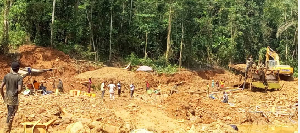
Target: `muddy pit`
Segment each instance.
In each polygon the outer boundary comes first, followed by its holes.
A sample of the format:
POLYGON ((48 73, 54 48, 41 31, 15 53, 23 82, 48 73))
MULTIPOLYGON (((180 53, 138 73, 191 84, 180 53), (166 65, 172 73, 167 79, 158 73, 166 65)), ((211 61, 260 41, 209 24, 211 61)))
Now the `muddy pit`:
MULTIPOLYGON (((33 79, 39 81, 44 80, 48 90, 54 91, 53 86, 53 80, 57 85, 57 79, 61 78, 64 84, 64 88, 67 93, 57 96, 53 94, 44 96, 40 95, 34 96, 28 96, 20 95, 20 102, 19 109, 15 117, 13 125, 13 132, 22 132, 22 122, 32 122, 40 120, 41 124, 53 119, 57 120, 49 127, 49 132, 65 132, 69 125, 73 123, 80 122, 84 127, 84 131, 89 132, 128 132, 131 130, 144 128, 152 131, 163 132, 235 132, 228 124, 233 124, 237 125, 241 132, 257 132, 257 126, 262 128, 258 132, 292 132, 297 131, 298 123, 298 116, 296 103, 298 103, 298 82, 296 78, 294 81, 279 81, 283 87, 281 91, 254 92, 247 90, 234 90, 233 86, 240 83, 237 76, 225 70, 197 71, 183 70, 173 75, 158 75, 154 73, 134 72, 120 68, 108 67, 102 67, 91 62, 83 61, 77 61, 59 51, 49 48, 40 47, 32 45, 25 45, 19 48, 21 67, 29 66, 35 68, 57 68, 52 72, 48 72, 36 77, 25 77, 24 83, 29 82, 33 79), (122 93, 121 97, 115 96, 116 100, 109 100, 108 89, 102 101, 100 92, 92 89, 92 93, 96 93, 96 98, 82 96, 72 97, 68 94, 69 90, 75 89, 87 91, 87 87, 79 83, 82 81, 86 81, 90 76, 94 85, 97 86, 103 81, 121 81, 122 85, 122 93), (205 93, 207 88, 206 83, 211 84, 211 80, 220 80, 225 79, 225 84, 229 92, 229 104, 222 103, 220 99, 222 96, 222 91, 212 90, 215 94, 216 99, 209 99, 205 93), (145 89, 145 81, 149 82, 152 89, 161 89, 161 95, 147 95, 145 89), (129 98, 129 85, 135 82, 136 89, 134 98, 129 98), (168 95, 168 94, 175 84, 178 84, 178 94, 168 95)), ((0 66, 3 71, 0 72, 0 79, 8 72, 12 58, 0 55, 0 66)), ((0 118, 1 122, 5 121, 7 112, 6 107, 3 102, 0 102, 0 118)), ((0 129, 3 129, 4 124, 0 124, 0 129)))

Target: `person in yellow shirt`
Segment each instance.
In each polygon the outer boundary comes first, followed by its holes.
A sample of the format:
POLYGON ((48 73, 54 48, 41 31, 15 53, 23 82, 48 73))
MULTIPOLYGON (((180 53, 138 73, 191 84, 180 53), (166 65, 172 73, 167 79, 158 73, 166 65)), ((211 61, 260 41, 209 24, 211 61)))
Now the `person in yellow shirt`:
POLYGON ((225 86, 225 82, 226 81, 222 80, 220 82, 220 87, 222 90, 225 86))

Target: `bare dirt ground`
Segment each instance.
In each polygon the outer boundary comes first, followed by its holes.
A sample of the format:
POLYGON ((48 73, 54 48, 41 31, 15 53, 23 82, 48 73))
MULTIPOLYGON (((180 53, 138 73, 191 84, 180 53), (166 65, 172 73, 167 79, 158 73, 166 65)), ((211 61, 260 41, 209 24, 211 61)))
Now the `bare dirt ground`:
MULTIPOLYGON (((172 75, 161 75, 153 73, 127 71, 121 68, 107 67, 100 67, 91 62, 77 61, 73 59, 61 52, 50 48, 39 47, 32 45, 25 45, 19 48, 21 66, 25 67, 29 66, 35 68, 57 68, 52 72, 48 72, 36 77, 30 77, 33 79, 46 81, 45 87, 49 90, 54 91, 52 83, 57 84, 57 79, 61 78, 64 84, 64 88, 67 93, 57 96, 53 94, 44 96, 40 95, 34 96, 28 96, 20 95, 20 100, 19 109, 15 117, 13 125, 13 132, 22 132, 22 122, 32 122, 40 120, 44 123, 55 118, 54 124, 49 129, 50 132, 67 132, 67 127, 73 123, 81 122, 86 132, 128 132, 131 130, 144 128, 152 131, 163 132, 235 132, 228 124, 237 124, 240 132, 292 132, 297 131, 298 125, 298 106, 294 106, 298 101, 298 81, 281 81, 280 83, 284 87, 279 91, 269 91, 265 92, 259 91, 254 92, 247 90, 240 90, 230 91, 229 100, 229 104, 222 103, 220 99, 222 91, 214 89, 216 99, 209 99, 206 94, 206 83, 211 84, 211 80, 226 80, 225 85, 228 90, 237 89, 232 86, 240 83, 239 77, 225 70, 217 69, 213 70, 197 71, 184 70, 172 75), (69 90, 76 89, 87 91, 86 87, 80 84, 80 81, 86 81, 90 76, 94 85, 99 86, 102 81, 112 81, 116 84, 119 80, 122 84, 122 97, 115 96, 116 100, 109 100, 108 89, 105 94, 104 100, 101 99, 101 92, 97 90, 91 91, 97 94, 95 98, 82 96, 72 97, 68 94, 69 90), (162 94, 149 96, 145 92, 145 81, 149 82, 152 89, 160 89, 162 94), (136 87, 134 98, 129 98, 129 84, 134 83, 136 87), (178 84, 178 94, 168 95, 169 91, 176 84, 178 84)), ((1 70, 0 75, 1 80, 9 70, 10 65, 12 58, 0 55, 0 66, 1 70)), ((3 102, 0 102, 0 121, 4 123, 7 115, 7 109, 3 102)), ((24 83, 29 82, 30 78, 26 76, 24 83)), ((4 125, 0 123, 0 132, 4 125)))

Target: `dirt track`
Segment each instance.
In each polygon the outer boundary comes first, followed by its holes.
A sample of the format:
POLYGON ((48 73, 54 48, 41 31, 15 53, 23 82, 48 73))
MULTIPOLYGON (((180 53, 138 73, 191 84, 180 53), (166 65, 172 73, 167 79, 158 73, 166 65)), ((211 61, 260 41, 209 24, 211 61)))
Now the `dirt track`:
MULTIPOLYGON (((239 90, 230 92, 229 101, 232 105, 223 103, 218 100, 208 99, 205 93, 207 83, 211 84, 211 80, 226 80, 225 84, 228 88, 239 83, 237 76, 225 70, 197 71, 184 70, 172 75, 158 75, 154 73, 133 72, 125 70, 121 68, 105 67, 100 68, 91 63, 87 62, 79 63, 59 51, 48 48, 38 47, 31 45, 24 45, 19 50, 21 55, 20 59, 22 67, 29 66, 36 68, 58 68, 53 72, 48 72, 42 75, 33 78, 39 81, 45 80, 47 89, 52 90, 52 85, 53 79, 62 78, 66 92, 72 89, 77 89, 86 91, 86 87, 78 83, 92 77, 93 85, 98 86, 101 81, 121 81, 123 88, 123 94, 120 98, 116 96, 116 100, 110 102, 108 91, 106 91, 105 100, 101 101, 100 92, 94 90, 97 98, 90 98, 82 96, 78 97, 71 97, 67 94, 59 96, 52 95, 42 96, 20 96, 20 106, 14 122, 13 127, 18 128, 13 132, 20 132, 22 126, 19 124, 26 121, 36 121, 40 119, 42 123, 56 118, 56 121, 48 131, 55 132, 64 132, 67 126, 75 122, 80 121, 89 128, 90 132, 97 132, 101 131, 104 124, 117 128, 121 131, 129 131, 129 129, 137 129, 141 128, 154 129, 159 132, 170 131, 186 132, 189 131, 201 132, 214 131, 218 132, 233 131, 228 124, 233 124, 242 125, 246 124, 257 125, 298 125, 298 113, 295 113, 295 104, 298 103, 298 81, 281 81, 283 88, 281 91, 253 92, 247 90, 241 91, 239 90), (150 98, 145 92, 145 81, 149 81, 152 89, 161 89, 163 95, 154 95, 150 98), (137 88, 134 100, 129 97, 129 83, 135 83, 137 88), (168 96, 167 94, 172 87, 181 82, 182 82, 178 87, 179 93, 168 96), (98 123, 96 127, 93 123, 98 123), (194 92, 200 92, 196 95, 194 92), (194 126, 195 128, 189 129, 194 126)), ((0 74, 1 79, 9 70, 11 59, 4 56, 0 56, 0 67, 4 70, 0 74)), ((0 120, 4 123, 7 112, 6 108, 2 102, 0 102, 0 120)), ((216 97, 221 97, 220 93, 216 92, 216 97)), ((4 127, 1 123, 0 129, 4 127)), ((24 81, 28 81, 28 76, 24 81)))

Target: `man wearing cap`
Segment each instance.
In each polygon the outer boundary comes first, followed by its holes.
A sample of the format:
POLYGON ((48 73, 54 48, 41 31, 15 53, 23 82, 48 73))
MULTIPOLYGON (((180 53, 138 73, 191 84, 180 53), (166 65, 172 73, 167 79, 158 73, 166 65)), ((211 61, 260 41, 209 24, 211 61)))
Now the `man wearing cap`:
POLYGON ((0 87, 0 92, 3 99, 7 106, 8 111, 7 118, 6 122, 5 133, 10 133, 14 116, 17 111, 19 102, 18 98, 18 94, 20 93, 22 88, 23 78, 18 74, 19 68, 20 67, 18 62, 13 62, 11 66, 12 70, 13 71, 4 76, 3 82, 2 83, 0 87), (4 95, 3 88, 6 84, 6 95, 4 95))

